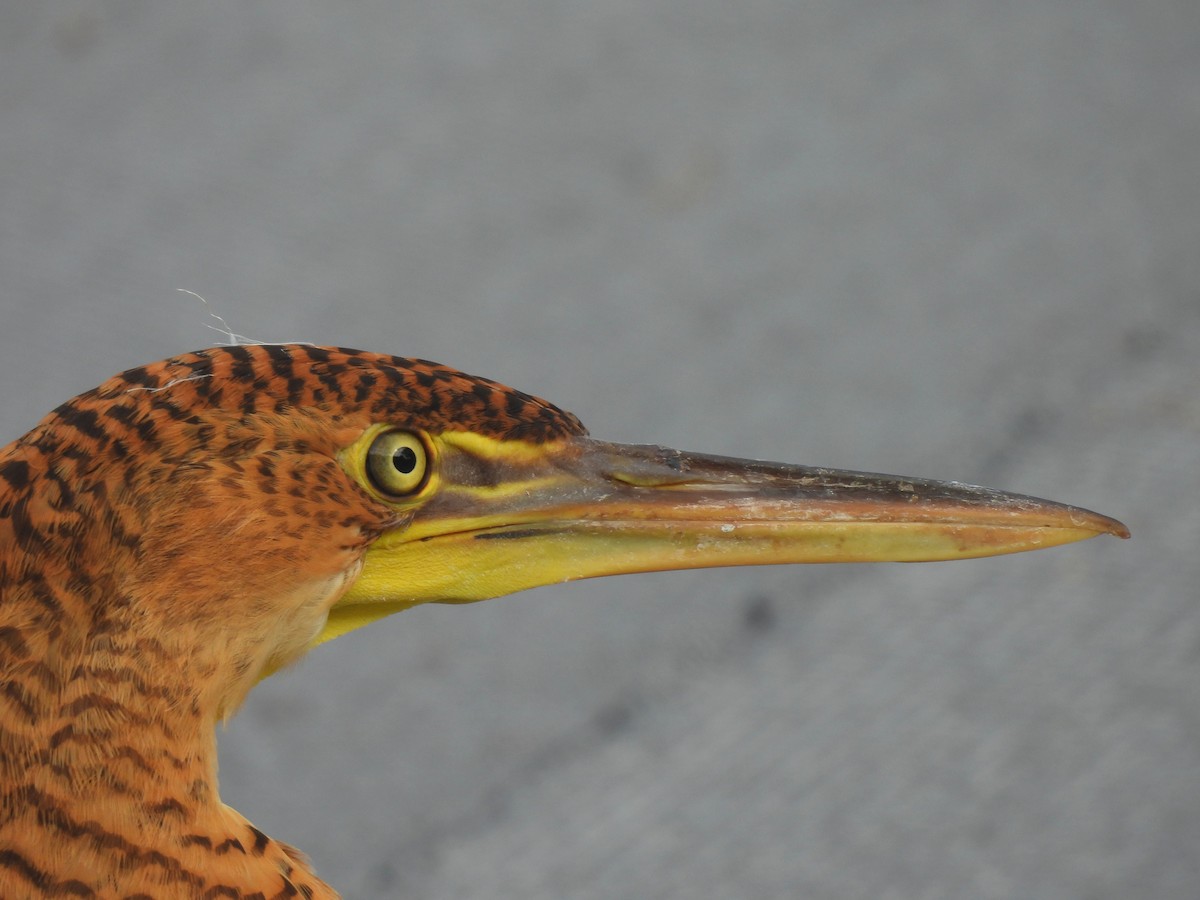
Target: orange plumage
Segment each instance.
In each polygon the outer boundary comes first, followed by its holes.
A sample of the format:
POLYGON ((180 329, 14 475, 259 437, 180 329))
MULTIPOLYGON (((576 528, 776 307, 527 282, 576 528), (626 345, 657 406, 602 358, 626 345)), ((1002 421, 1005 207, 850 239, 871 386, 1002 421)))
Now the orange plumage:
POLYGON ((232 713, 264 671, 302 654, 357 567, 367 546, 397 515, 348 478, 335 456, 373 421, 382 420, 435 429, 454 423, 493 434, 536 440, 582 430, 577 420, 537 398, 430 363, 350 351, 299 346, 241 346, 201 351, 123 373, 60 407, 0 455, 0 896, 196 896, 333 897, 295 851, 264 836, 217 798, 214 723, 232 713))
POLYGON ((571 578, 693 566, 850 560, 959 558, 1050 546, 1106 532, 1126 536, 1124 525, 1085 510, 964 485, 727 459, 591 441, 576 418, 535 397, 433 363, 339 349, 279 344, 208 349, 128 371, 59 407, 26 435, 0 451, 0 897, 238 898, 335 897, 300 854, 256 829, 217 797, 214 726, 235 711, 255 682, 325 639, 417 602, 475 600, 571 578))

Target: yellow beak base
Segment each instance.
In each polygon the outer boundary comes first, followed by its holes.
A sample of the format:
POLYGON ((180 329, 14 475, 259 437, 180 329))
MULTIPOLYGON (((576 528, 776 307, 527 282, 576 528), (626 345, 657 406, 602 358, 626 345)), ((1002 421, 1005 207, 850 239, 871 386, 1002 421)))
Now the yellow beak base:
POLYGON ((703 567, 825 562, 928 561, 988 556, 1056 546, 1106 533, 1128 538, 1129 532, 1119 521, 1076 507, 964 484, 690 454, 655 446, 611 444, 578 437, 546 445, 494 441, 464 432, 437 435, 438 478, 406 527, 382 535, 367 553, 361 575, 333 608, 317 644, 396 611, 426 602, 459 603, 479 601, 538 586, 605 575, 703 567))

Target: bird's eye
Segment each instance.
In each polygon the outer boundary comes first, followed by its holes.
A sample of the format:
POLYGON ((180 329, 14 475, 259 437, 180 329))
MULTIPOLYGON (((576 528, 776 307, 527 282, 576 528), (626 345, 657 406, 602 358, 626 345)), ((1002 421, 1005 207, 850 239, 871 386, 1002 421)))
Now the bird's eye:
POLYGON ((366 471, 373 487, 383 495, 393 497, 408 496, 418 491, 426 482, 429 467, 427 450, 423 441, 417 434, 406 431, 384 431, 372 441, 366 456, 366 471))

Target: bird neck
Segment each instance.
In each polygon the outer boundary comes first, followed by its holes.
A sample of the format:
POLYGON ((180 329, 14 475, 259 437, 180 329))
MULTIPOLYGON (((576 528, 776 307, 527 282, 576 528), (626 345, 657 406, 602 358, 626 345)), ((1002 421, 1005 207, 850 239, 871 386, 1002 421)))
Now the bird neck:
POLYGON ((0 581, 0 842, 0 896, 17 896, 77 883, 107 896, 111 890, 155 896, 221 896, 220 887, 272 896, 335 897, 293 849, 272 840, 219 800, 214 729, 225 693, 244 673, 223 673, 216 648, 206 655, 194 640, 179 640, 114 591, 112 579, 96 572, 86 579, 62 566, 43 567, 0 581))

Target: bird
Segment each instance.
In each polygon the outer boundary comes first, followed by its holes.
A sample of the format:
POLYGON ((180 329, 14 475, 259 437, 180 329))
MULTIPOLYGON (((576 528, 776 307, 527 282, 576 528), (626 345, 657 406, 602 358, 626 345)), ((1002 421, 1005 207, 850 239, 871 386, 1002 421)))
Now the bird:
POLYGON ((208 348, 128 370, 61 405, 0 453, 0 889, 2 897, 189 898, 330 898, 338 896, 298 850, 263 833, 218 797, 215 732, 258 682, 332 638, 419 603, 468 603, 572 579, 669 569, 787 563, 957 559, 1043 548, 1104 534, 1129 537, 1123 523, 1083 508, 957 483, 746 460, 592 439, 577 417, 538 397, 422 359, 303 344, 236 345, 208 348))

